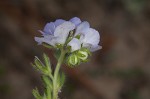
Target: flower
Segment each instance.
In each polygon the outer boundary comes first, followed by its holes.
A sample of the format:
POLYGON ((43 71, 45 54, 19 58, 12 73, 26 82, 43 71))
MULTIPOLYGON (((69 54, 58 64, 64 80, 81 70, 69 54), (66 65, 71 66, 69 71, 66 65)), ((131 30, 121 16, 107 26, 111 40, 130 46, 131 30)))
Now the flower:
POLYGON ((94 29, 90 27, 89 23, 86 21, 81 22, 80 18, 74 17, 68 21, 61 19, 59 19, 54 22, 47 23, 44 28, 43 31, 40 31, 42 35, 42 37, 35 37, 35 41, 37 41, 39 45, 40 44, 45 43, 50 45, 54 47, 57 47, 58 44, 60 44, 64 46, 70 46, 72 52, 79 50, 82 48, 86 48, 90 50, 92 52, 101 49, 101 45, 100 47, 98 44, 100 40, 100 36, 99 32, 94 29))

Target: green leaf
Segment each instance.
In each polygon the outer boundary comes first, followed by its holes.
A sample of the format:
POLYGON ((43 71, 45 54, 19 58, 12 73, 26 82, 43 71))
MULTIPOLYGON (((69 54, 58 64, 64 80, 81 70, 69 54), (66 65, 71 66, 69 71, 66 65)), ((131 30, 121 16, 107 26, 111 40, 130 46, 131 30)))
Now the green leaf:
POLYGON ((52 69, 51 71, 51 66, 49 57, 45 54, 42 56, 44 57, 44 61, 45 65, 41 62, 39 58, 35 56, 34 63, 35 64, 31 63, 31 64, 36 70, 41 72, 42 74, 47 75, 51 75, 52 69))
POLYGON ((64 84, 65 82, 65 74, 63 73, 61 73, 61 77, 60 84, 61 88, 64 84))
POLYGON ((51 67, 51 65, 49 57, 44 53, 43 55, 46 66, 50 73, 52 72, 51 67))
POLYGON ((50 80, 48 76, 42 76, 42 79, 44 83, 46 91, 46 96, 47 98, 45 99, 51 99, 51 95, 52 96, 51 94, 53 89, 53 84, 51 80, 50 80))
POLYGON ((62 89, 61 88, 65 82, 65 74, 64 73, 60 73, 58 74, 57 85, 58 89, 62 89))
POLYGON ((39 93, 38 89, 36 88, 34 89, 33 89, 32 93, 36 99, 42 99, 42 97, 39 93))
POLYGON ((46 87, 47 86, 50 87, 51 90, 53 88, 52 84, 53 85, 51 80, 50 80, 48 76, 42 76, 42 79, 46 87))
POLYGON ((35 56, 34 62, 35 66, 36 69, 40 71, 41 69, 42 71, 44 66, 45 67, 43 63, 41 62, 39 58, 35 56))

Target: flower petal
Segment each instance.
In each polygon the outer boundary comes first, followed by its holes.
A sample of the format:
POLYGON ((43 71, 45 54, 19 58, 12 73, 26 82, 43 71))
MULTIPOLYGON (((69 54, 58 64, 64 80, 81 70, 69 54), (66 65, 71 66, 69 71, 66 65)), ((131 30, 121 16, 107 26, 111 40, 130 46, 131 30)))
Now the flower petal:
POLYGON ((88 28, 87 30, 86 28, 83 32, 82 30, 82 35, 83 33, 84 37, 82 37, 81 42, 86 43, 93 45, 98 45, 98 44, 100 40, 100 36, 99 32, 94 29, 90 28, 88 28))
POLYGON ((95 45, 91 47, 90 50, 92 52, 96 51, 103 48, 101 47, 103 46, 95 45))
POLYGON ((49 22, 51 23, 47 23, 44 28, 43 31, 45 34, 51 34, 51 36, 54 32, 55 28, 55 26, 53 22, 49 22))
POLYGON ((58 19, 54 22, 55 26, 56 27, 65 22, 66 21, 62 19, 58 19))
POLYGON ((80 18, 76 17, 73 18, 69 20, 69 21, 75 24, 76 26, 80 24, 81 22, 80 18))
POLYGON ((62 40, 58 40, 60 41, 57 43, 64 44, 66 40, 66 38, 67 38, 70 31, 74 29, 75 29, 75 25, 71 22, 67 21, 65 22, 60 25, 56 27, 54 34, 55 37, 58 37, 62 40))
POLYGON ((85 22, 80 23, 77 27, 76 31, 75 36, 79 34, 84 30, 90 27, 89 23, 87 21, 83 21, 85 22))
POLYGON ((67 44, 70 46, 71 46, 71 52, 75 51, 81 48, 81 43, 78 39, 74 38, 67 44))
POLYGON ((56 38, 50 35, 47 35, 43 37, 36 37, 34 38, 37 43, 38 41, 38 44, 46 43, 50 45, 55 46, 56 42, 56 38))
POLYGON ((39 45, 43 43, 43 42, 48 43, 49 43, 49 40, 44 38, 45 37, 36 37, 34 38, 36 42, 38 42, 39 45))

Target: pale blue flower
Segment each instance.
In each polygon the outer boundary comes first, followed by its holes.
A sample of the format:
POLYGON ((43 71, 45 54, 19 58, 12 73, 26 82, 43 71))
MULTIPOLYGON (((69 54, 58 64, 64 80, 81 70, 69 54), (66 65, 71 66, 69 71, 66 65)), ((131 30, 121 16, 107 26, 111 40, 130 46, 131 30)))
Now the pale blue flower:
POLYGON ((35 37, 35 41, 39 42, 37 43, 39 44, 46 43, 52 46, 56 46, 56 44, 65 44, 65 43, 70 32, 70 31, 74 30, 74 32, 75 32, 73 37, 67 45, 71 47, 71 52, 78 50, 82 47, 87 48, 91 51, 95 51, 101 48, 98 44, 100 40, 100 36, 99 32, 92 28, 90 28, 90 24, 88 22, 84 21, 82 22, 79 17, 74 17, 68 21, 60 19, 59 19, 54 22, 47 23, 44 28, 43 31, 39 31, 42 33, 42 37, 35 37), (80 35, 80 38, 77 38, 75 37, 79 35, 80 35))

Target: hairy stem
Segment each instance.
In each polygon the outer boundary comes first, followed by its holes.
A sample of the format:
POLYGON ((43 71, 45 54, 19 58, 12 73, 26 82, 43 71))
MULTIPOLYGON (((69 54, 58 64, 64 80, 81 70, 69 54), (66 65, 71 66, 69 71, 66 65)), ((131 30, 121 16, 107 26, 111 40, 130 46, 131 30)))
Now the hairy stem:
POLYGON ((58 60, 58 62, 55 69, 54 73, 53 84, 53 99, 57 99, 58 97, 58 92, 57 83, 58 75, 60 68, 61 65, 63 61, 64 57, 66 53, 64 49, 62 49, 61 52, 61 54, 58 60))

